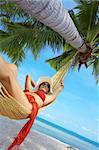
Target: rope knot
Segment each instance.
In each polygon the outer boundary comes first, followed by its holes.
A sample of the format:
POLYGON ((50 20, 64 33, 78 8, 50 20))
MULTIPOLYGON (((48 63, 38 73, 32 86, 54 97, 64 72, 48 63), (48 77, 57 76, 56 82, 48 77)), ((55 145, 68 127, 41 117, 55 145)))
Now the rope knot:
POLYGON ((84 64, 86 68, 88 67, 87 64, 88 59, 91 57, 92 52, 92 48, 87 44, 86 43, 87 51, 83 53, 81 52, 77 52, 77 53, 72 61, 72 65, 71 65, 73 69, 74 67, 78 62, 78 72, 83 64, 84 64))

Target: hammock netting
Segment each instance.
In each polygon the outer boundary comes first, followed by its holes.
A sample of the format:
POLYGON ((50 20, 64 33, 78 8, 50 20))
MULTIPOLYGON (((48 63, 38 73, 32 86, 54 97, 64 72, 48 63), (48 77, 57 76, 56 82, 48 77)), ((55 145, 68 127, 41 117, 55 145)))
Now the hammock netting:
MULTIPOLYGON (((8 93, 6 89, 2 84, 0 81, 0 114, 1 116, 5 116, 11 119, 13 119, 17 120, 24 119, 27 114, 29 114, 29 110, 23 106, 13 97, 8 93)), ((65 77, 69 67, 70 63, 69 61, 69 63, 65 65, 58 71, 57 72, 52 78, 52 83, 53 83, 52 85, 53 93, 54 91, 59 85, 62 79, 63 81, 65 77)), ((40 110, 44 109, 44 108, 48 106, 43 106, 40 110)))

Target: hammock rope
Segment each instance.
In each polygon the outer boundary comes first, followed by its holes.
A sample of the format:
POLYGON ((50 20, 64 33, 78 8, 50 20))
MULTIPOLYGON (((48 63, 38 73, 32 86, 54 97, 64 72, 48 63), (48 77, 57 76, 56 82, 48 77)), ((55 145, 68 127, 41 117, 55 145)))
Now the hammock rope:
MULTIPOLYGON (((60 82, 63 81, 64 81, 68 71, 71 64, 71 61, 70 61, 67 63, 58 70, 56 74, 52 77, 52 84, 53 82, 52 86, 53 92, 60 86, 60 82)), ((43 110, 53 104, 55 101, 54 101, 50 103, 45 105, 41 108, 40 107, 40 111, 43 110)))
POLYGON ((71 61, 70 61, 67 63, 58 70, 60 71, 56 71, 58 72, 52 77, 52 84, 53 82, 52 87, 53 91, 59 86, 61 81, 65 81, 64 80, 68 71, 69 67, 71 63, 71 61))
MULTIPOLYGON (((17 120, 24 119, 27 114, 29 114, 29 110, 27 109, 18 102, 15 98, 10 95, 0 81, 0 115, 3 116, 8 117, 8 118, 17 120)), ((52 82, 53 84, 52 83, 53 93, 54 91, 59 85, 62 79, 63 80, 64 80, 70 64, 70 61, 69 63, 60 68, 58 72, 57 70, 57 72, 52 78, 52 82)), ((47 106, 43 106, 40 110, 40 111, 46 107, 47 106)), ((53 103, 52 101, 51 105, 53 103)))
POLYGON ((5 88, 1 83, 0 81, 0 115, 7 117, 11 119, 20 120, 20 119, 24 119, 24 115, 25 117, 29 111, 23 106, 13 97, 10 95, 9 94, 5 88))

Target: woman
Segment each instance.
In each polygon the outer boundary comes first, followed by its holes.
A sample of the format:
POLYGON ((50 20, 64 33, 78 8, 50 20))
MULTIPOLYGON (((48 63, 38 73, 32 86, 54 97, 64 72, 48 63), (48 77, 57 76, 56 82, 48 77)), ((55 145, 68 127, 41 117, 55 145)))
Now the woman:
POLYGON ((61 82, 59 87, 54 91, 54 94, 52 91, 52 83, 51 79, 47 77, 41 78, 37 84, 37 86, 35 83, 28 74, 26 77, 25 85, 25 89, 23 92, 19 84, 16 79, 18 71, 16 65, 5 62, 1 56, 0 59, 0 81, 4 86, 10 95, 14 97, 20 103, 25 107, 28 109, 28 114, 24 115, 23 118, 30 118, 30 120, 26 123, 17 136, 13 142, 9 147, 8 150, 12 150, 12 149, 15 145, 19 145, 22 143, 29 132, 35 119, 38 112, 43 107, 49 104, 54 101, 59 93, 62 89, 63 87, 63 83, 61 82), (32 87, 35 87, 35 90, 32 90, 32 87))

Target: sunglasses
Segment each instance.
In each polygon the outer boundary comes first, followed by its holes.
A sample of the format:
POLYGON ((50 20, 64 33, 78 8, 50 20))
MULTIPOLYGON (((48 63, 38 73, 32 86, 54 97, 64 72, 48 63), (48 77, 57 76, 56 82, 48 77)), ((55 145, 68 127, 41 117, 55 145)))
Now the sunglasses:
POLYGON ((50 90, 50 84, 48 82, 44 82, 40 84, 39 87, 48 87, 50 90))

